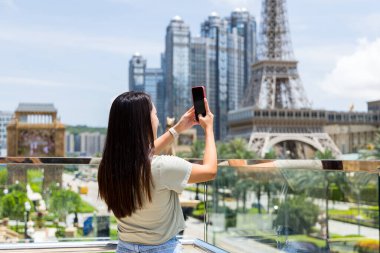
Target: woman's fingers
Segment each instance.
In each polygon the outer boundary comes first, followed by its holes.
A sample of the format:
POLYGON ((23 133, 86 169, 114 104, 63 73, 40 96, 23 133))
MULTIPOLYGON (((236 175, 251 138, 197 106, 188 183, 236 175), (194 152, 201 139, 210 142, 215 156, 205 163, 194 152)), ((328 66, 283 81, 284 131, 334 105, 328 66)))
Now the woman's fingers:
POLYGON ((204 98, 205 108, 207 113, 211 112, 209 108, 208 102, 206 98, 204 98))
POLYGON ((193 106, 189 109, 188 110, 186 113, 188 113, 192 111, 195 111, 194 106, 193 106))

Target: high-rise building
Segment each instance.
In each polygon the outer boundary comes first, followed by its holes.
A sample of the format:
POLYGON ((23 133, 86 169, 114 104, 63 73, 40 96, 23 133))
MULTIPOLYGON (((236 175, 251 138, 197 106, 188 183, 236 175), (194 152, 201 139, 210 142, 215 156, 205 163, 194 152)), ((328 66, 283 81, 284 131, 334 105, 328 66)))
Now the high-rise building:
POLYGON ((84 153, 88 156, 92 156, 103 151, 103 148, 105 143, 106 135, 103 134, 98 132, 91 132, 93 133, 87 132, 85 132, 80 134, 80 142, 81 148, 80 152, 83 154, 84 153))
POLYGON ((145 84, 144 76, 146 68, 146 61, 139 53, 135 53, 129 63, 129 90, 140 91, 144 91, 144 82, 145 84))
POLYGON ((215 116, 214 122, 215 128, 215 138, 220 139, 226 135, 226 129, 224 129, 228 108, 227 94, 228 90, 227 77, 228 68, 227 55, 228 23, 226 19, 221 19, 217 13, 213 12, 208 18, 208 19, 201 24, 201 33, 202 37, 210 38, 211 49, 206 57, 212 62, 209 69, 210 73, 209 83, 207 85, 208 90, 207 91, 210 108, 213 108, 215 116))
POLYGON ((6 149, 7 145, 7 126, 8 124, 11 120, 13 116, 13 114, 12 112, 0 111, 0 153, 1 151, 1 150, 6 149))
MULTIPOLYGON (((256 22, 254 16, 251 15, 247 9, 243 8, 238 8, 233 11, 228 19, 229 21, 229 25, 231 30, 236 29, 238 34, 244 38, 244 88, 244 90, 251 80, 251 68, 252 64, 256 62, 257 58, 256 49, 256 22)), ((239 97, 240 100, 243 97, 239 97)))
POLYGON ((181 17, 175 16, 170 22, 166 30, 165 49, 165 74, 166 92, 165 111, 167 116, 174 116, 178 120, 181 115, 190 107, 191 103, 190 76, 190 31, 189 26, 185 24, 181 17))
POLYGON ((65 148, 66 156, 75 152, 75 135, 69 132, 65 132, 65 148))
POLYGON ((227 19, 222 19, 217 13, 213 12, 201 25, 201 38, 193 39, 191 49, 191 70, 192 84, 204 81, 206 87, 209 104, 215 115, 215 135, 216 139, 224 139, 227 134, 227 111, 238 108, 239 100, 239 95, 242 96, 244 84, 244 38, 239 35, 236 28, 229 29, 229 24, 227 19))
MULTIPOLYGON (((129 63, 129 90, 140 91, 145 92, 151 96, 152 101, 156 107, 159 120, 160 121, 159 134, 162 133, 165 119, 165 88, 163 68, 147 68, 147 61, 140 54, 135 53, 129 63)), ((163 64, 163 58, 162 61, 163 64)))
POLYGON ((228 81, 227 79, 228 87, 228 110, 234 110, 239 108, 242 100, 244 96, 245 82, 245 70, 244 65, 245 55, 244 42, 244 38, 237 33, 237 29, 234 27, 228 35, 228 40, 227 51, 228 49, 227 59, 228 65, 227 69, 227 73, 228 81))
POLYGON ((164 119, 165 110, 164 105, 165 107, 165 93, 164 91, 165 87, 163 79, 163 72, 162 68, 147 68, 145 72, 145 85, 144 83, 145 88, 144 91, 150 95, 154 104, 156 107, 158 117, 160 122, 159 133, 160 134, 164 131, 163 127, 165 124, 165 117, 164 119))

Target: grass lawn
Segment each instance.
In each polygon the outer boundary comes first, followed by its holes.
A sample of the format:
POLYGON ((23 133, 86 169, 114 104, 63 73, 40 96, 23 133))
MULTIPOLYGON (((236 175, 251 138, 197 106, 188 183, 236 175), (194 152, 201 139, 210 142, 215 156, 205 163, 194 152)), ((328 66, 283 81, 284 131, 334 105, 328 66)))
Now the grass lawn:
POLYGON ((92 212, 97 211, 97 209, 87 202, 82 199, 81 200, 81 204, 78 211, 80 213, 94 213, 92 212))
POLYGON ((358 208, 351 208, 347 210, 337 210, 335 209, 329 210, 329 218, 331 219, 354 224, 358 224, 360 221, 360 225, 371 227, 378 228, 378 224, 377 221, 379 220, 378 213, 378 209, 377 205, 372 207, 364 207, 360 208, 360 213, 358 208), (357 218, 360 214, 360 220, 357 218))

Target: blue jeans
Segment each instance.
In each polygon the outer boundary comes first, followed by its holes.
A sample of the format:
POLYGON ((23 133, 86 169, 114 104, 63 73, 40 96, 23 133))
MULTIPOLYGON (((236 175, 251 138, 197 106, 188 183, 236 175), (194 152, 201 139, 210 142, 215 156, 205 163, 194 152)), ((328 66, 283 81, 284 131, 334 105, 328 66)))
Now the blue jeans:
POLYGON ((181 253, 182 251, 182 246, 178 239, 175 237, 162 244, 156 245, 148 245, 138 244, 126 242, 120 240, 118 241, 118 245, 116 251, 116 253, 134 253, 138 252, 145 253, 181 253))

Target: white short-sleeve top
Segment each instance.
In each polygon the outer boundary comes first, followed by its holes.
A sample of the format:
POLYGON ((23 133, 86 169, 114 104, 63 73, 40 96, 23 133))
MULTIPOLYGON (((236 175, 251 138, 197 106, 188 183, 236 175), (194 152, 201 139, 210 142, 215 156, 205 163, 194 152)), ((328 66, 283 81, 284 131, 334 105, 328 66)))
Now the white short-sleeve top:
POLYGON ((120 240, 127 242, 149 245, 155 245, 164 243, 176 235, 185 228, 185 224, 178 194, 182 192, 188 182, 191 172, 192 165, 187 161, 178 157, 172 156, 154 156, 151 164, 151 168, 154 186, 152 189, 152 202, 146 201, 142 209, 138 210, 131 215, 117 220, 118 226, 118 235, 120 240))

